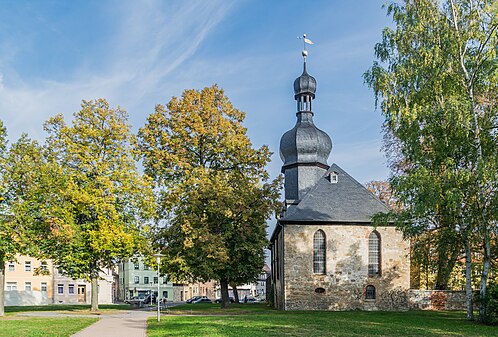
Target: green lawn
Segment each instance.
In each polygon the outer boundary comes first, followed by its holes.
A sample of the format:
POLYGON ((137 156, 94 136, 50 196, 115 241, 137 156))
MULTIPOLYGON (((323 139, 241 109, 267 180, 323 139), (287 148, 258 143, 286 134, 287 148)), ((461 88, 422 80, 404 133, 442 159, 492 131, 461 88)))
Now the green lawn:
MULTIPOLYGON (((76 305, 57 304, 53 305, 33 306, 9 306, 5 307, 6 317, 0 317, 0 337, 63 337, 70 336, 75 333, 92 324, 98 320, 98 315, 94 318, 74 317, 36 317, 20 316, 16 314, 23 312, 44 311, 57 311, 66 314, 90 314, 90 305, 76 305)), ((128 310, 133 307, 129 305, 99 305, 99 309, 103 314, 107 313, 111 313, 115 310, 128 310)))
POLYGON ((99 319, 97 318, 65 317, 42 317, 28 317, 11 316, 0 318, 0 336, 5 337, 68 337, 95 322, 99 319))
MULTIPOLYGON (((5 306, 5 314, 12 313, 34 311, 63 311, 79 313, 85 311, 89 312, 91 306, 84 304, 73 304, 75 305, 67 304, 50 304, 52 305, 29 306, 5 306)), ((120 310, 129 310, 133 308, 133 306, 126 304, 119 305, 113 304, 107 305, 99 305, 99 311, 120 310)))
POLYGON ((352 312, 297 311, 285 312, 268 309, 262 304, 253 304, 233 305, 229 310, 221 310, 217 304, 197 304, 173 308, 169 313, 178 315, 166 316, 167 311, 164 312, 159 326, 155 318, 150 318, 148 322, 148 337, 177 336, 248 336, 253 337, 282 336, 453 336, 469 337, 474 336, 498 336, 498 327, 486 326, 466 321, 464 312, 445 312, 423 311, 395 312, 368 312, 358 311, 352 312))

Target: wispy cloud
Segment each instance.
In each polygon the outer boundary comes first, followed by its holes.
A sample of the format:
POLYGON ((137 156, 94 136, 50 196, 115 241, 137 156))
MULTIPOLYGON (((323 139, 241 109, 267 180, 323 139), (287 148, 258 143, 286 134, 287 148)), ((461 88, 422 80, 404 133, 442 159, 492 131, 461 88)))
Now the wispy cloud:
POLYGON ((116 11, 115 17, 117 28, 113 31, 113 35, 106 38, 110 45, 99 55, 85 55, 86 60, 62 81, 48 78, 37 79, 29 78, 20 79, 14 67, 9 64, 9 59, 3 59, 0 76, 0 117, 8 126, 11 139, 17 138, 21 132, 27 132, 34 138, 42 138, 42 123, 55 113, 63 113, 67 115, 78 109, 81 99, 90 99, 100 97, 107 97, 113 105, 118 103, 126 108, 139 106, 144 96, 157 94, 168 81, 167 78, 184 63, 193 56, 207 36, 223 19, 230 12, 231 4, 219 1, 174 2, 174 4, 157 1, 138 2, 132 1, 123 3, 116 11))

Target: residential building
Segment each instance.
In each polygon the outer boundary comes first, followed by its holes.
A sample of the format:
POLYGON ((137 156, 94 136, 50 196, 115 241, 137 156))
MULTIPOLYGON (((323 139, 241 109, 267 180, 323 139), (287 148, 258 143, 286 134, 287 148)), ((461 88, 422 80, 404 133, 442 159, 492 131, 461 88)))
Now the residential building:
POLYGON ((208 282, 201 282, 184 284, 178 283, 174 283, 174 302, 182 302, 187 300, 195 296, 205 296, 211 299, 217 298, 216 281, 210 281, 208 282))
MULTIPOLYGON (((73 279, 63 275, 54 267, 54 276, 53 280, 54 288, 54 303, 75 304, 91 304, 91 283, 82 279, 73 279)), ((114 277, 112 268, 107 268, 99 273, 98 290, 98 304, 110 304, 114 303, 114 277)))
MULTIPOLYGON (((91 303, 91 288, 90 283, 84 280, 75 280, 61 274, 58 271, 54 266, 51 260, 41 260, 28 256, 18 255, 15 261, 10 261, 6 263, 5 302, 5 306, 39 305, 54 304, 72 304, 83 303, 87 304, 91 303)), ((114 302, 113 292, 115 288, 114 276, 111 268, 100 273, 99 288, 99 304, 109 304, 114 302)))
POLYGON ((167 275, 160 275, 160 278, 157 277, 157 270, 147 265, 143 258, 137 258, 135 259, 129 259, 119 263, 118 266, 118 272, 119 284, 117 288, 119 300, 124 301, 139 296, 147 296, 151 294, 157 294, 159 282, 160 298, 169 301, 173 301, 173 284, 168 279, 167 275))
POLYGON ((5 306, 35 305, 43 305, 53 303, 53 275, 54 269, 51 260, 40 260, 27 256, 17 255, 15 261, 7 261, 5 268, 5 306))

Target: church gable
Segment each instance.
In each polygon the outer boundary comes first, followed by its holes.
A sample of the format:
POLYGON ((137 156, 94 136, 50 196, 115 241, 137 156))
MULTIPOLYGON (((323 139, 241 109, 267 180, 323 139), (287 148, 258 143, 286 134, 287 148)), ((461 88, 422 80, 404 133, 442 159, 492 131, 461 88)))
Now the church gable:
POLYGON ((385 212, 390 211, 388 207, 362 185, 337 165, 333 164, 322 178, 318 180, 317 184, 307 193, 298 205, 293 206, 289 206, 285 214, 279 221, 283 222, 353 222, 366 223, 370 222, 373 215, 380 212, 385 212))

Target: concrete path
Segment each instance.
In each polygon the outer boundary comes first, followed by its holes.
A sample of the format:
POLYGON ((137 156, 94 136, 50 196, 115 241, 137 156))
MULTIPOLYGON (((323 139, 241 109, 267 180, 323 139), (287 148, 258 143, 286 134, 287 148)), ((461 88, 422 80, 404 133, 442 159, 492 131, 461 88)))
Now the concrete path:
POLYGON ((73 335, 73 337, 146 337, 146 322, 148 317, 152 316, 156 313, 152 311, 134 310, 110 315, 102 315, 99 321, 73 335))
MULTIPOLYGON (((101 318, 97 322, 80 331, 71 337, 147 337, 147 318, 157 315, 156 307, 151 307, 133 310, 106 314, 104 310, 100 316, 95 315, 62 313, 56 311, 38 312, 29 312, 19 313, 20 316, 45 317, 96 317, 101 318)), ((183 302, 168 303, 161 307, 164 309, 168 308, 185 303, 183 302)))

